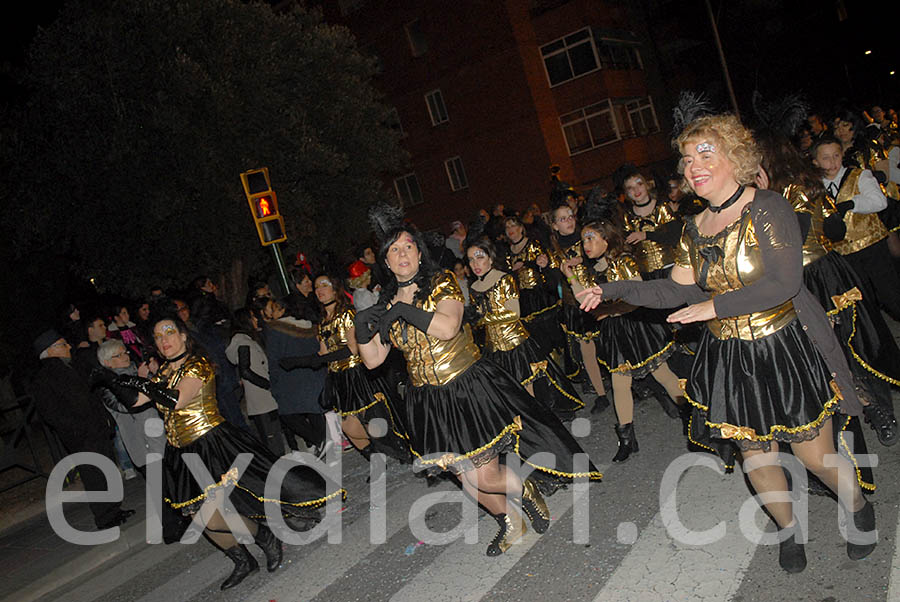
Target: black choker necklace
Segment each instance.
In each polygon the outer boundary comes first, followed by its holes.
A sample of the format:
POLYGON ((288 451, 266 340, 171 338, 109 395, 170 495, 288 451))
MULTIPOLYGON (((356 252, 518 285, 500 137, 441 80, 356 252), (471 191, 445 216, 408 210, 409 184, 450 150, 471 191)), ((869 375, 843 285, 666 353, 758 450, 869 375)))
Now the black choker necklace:
POLYGON ((180 354, 176 357, 167 359, 167 363, 171 363, 176 362, 184 358, 187 354, 187 350, 186 350, 180 354))
POLYGON ((712 212, 716 214, 721 213, 722 211, 735 204, 740 197, 743 193, 745 189, 745 185, 739 185, 738 189, 723 203, 719 206, 715 206, 711 204, 708 205, 708 209, 712 212))
POLYGON ((524 234, 523 235, 518 241, 513 242, 509 243, 513 246, 515 246, 521 243, 526 237, 524 234))
POLYGON ((328 307, 336 303, 336 299, 331 300, 333 301, 327 303, 323 303, 323 307, 327 308, 328 307))
POLYGON ((490 274, 492 270, 493 272, 493 268, 490 268, 489 270, 482 275, 480 276, 478 276, 478 280, 481 281, 483 281, 489 273, 490 274))
POLYGON ((649 205, 654 201, 651 197, 648 201, 642 204, 634 203, 636 202, 632 201, 632 206, 641 208, 645 207, 649 205))
POLYGON ((398 281, 398 286, 399 288, 403 288, 412 285, 414 281, 418 275, 418 270, 409 280, 401 282, 398 281))

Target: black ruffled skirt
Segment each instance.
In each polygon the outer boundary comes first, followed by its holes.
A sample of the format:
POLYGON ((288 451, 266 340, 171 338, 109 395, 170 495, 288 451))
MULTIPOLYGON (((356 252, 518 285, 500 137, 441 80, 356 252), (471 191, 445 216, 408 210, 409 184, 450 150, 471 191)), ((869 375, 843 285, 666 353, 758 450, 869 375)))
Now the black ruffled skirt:
POLYGON ((665 362, 675 349, 672 333, 666 326, 657 322, 644 320, 639 310, 618 316, 611 316, 599 321, 599 330, 594 339, 598 362, 611 372, 629 375, 636 379, 644 378, 665 362))
POLYGON ((559 324, 561 303, 557 296, 542 288, 523 288, 519 290, 520 300, 520 311, 524 325, 531 335, 542 348, 549 352, 555 349, 562 349, 565 344, 565 337, 559 324))
POLYGON ((384 453, 403 462, 409 462, 410 458, 405 428, 396 417, 391 401, 387 384, 379 377, 369 373, 362 364, 337 372, 328 371, 323 397, 324 404, 335 409, 342 419, 353 416, 360 420, 370 434, 371 451, 384 453), (381 424, 376 427, 371 421, 380 419, 381 424))
POLYGON ((501 454, 516 454, 535 471, 531 475, 544 493, 551 493, 574 477, 583 477, 598 481, 602 476, 564 425, 553 413, 535 399, 503 369, 486 359, 480 359, 446 385, 410 387, 406 395, 406 422, 416 465, 433 474, 448 470, 458 474, 485 464, 501 454), (539 460, 531 457, 539 452, 544 452, 539 460))
MULTIPOLYGON (((167 444, 163 459, 163 498, 170 508, 186 516, 195 513, 212 492, 228 484, 235 484, 228 498, 238 513, 253 519, 265 518, 264 497, 266 480, 273 465, 279 459, 247 432, 227 422, 223 422, 189 445, 180 448, 167 444), (198 483, 182 457, 188 454, 197 454, 213 479, 213 483, 198 483), (252 457, 248 466, 241 471, 230 468, 240 454, 249 453, 252 457)), ((309 467, 297 465, 287 472, 282 484, 280 497, 275 501, 280 505, 283 516, 305 519, 317 520, 320 515, 319 510, 330 497, 346 497, 346 490, 327 486, 323 477, 309 467)))
POLYGON ((580 310, 579 305, 572 305, 564 304, 560 315, 561 321, 561 325, 566 335, 580 341, 590 341, 600 334, 600 320, 590 313, 580 310))
POLYGON ((802 329, 799 320, 795 320, 766 338, 749 341, 738 339, 719 340, 706 328, 700 340, 685 392, 689 402, 697 409, 694 420, 703 420, 712 438, 731 440, 743 449, 769 448, 772 440, 791 443, 815 438, 824 421, 839 411, 839 394, 824 360, 802 329))
POLYGON ((839 254, 831 252, 803 268, 803 283, 816 297, 828 314, 855 379, 861 388, 860 394, 870 401, 890 402, 890 385, 900 386, 900 371, 898 367, 900 351, 877 306, 870 299, 860 298, 862 287, 860 280, 848 262, 839 254), (836 296, 839 305, 834 304, 836 296))
POLYGON ((573 385, 556 363, 545 353, 533 338, 529 338, 512 350, 485 352, 484 357, 501 367, 524 386, 533 383, 535 398, 546 405, 562 420, 572 420, 575 412, 584 406, 573 385))

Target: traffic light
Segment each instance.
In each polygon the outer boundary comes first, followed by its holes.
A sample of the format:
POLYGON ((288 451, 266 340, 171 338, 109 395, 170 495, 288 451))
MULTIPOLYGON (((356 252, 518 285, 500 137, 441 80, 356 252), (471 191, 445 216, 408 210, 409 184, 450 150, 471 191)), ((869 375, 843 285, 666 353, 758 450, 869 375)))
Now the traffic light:
POLYGON ((266 246, 285 241, 286 237, 283 219, 278 210, 277 197, 271 186, 267 167, 242 173, 241 178, 244 189, 257 230, 261 245, 266 246))

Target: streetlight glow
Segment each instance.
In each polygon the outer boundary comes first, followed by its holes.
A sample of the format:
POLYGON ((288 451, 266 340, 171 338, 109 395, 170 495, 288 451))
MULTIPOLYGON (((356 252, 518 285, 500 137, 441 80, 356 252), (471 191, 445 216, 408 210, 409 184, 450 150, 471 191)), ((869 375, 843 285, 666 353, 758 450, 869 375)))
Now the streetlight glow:
POLYGON ((866 55, 870 55, 872 54, 872 50, 867 50, 863 53, 866 55))

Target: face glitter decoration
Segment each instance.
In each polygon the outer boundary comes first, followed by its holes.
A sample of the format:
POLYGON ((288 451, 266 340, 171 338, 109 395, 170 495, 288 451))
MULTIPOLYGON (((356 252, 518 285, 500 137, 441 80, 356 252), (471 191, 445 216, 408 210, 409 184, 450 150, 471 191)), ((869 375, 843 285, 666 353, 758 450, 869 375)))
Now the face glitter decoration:
POLYGON ((696 150, 698 153, 711 152, 716 152, 716 146, 709 142, 703 142, 696 145, 696 150))

